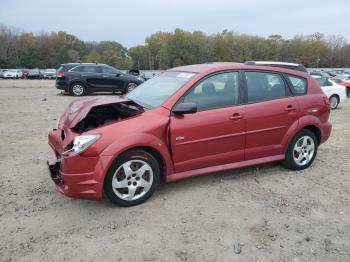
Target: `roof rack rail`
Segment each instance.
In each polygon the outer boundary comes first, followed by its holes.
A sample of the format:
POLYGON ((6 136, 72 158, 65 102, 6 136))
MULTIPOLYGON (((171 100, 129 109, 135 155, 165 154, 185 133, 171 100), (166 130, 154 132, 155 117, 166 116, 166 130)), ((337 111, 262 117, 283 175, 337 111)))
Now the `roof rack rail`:
POLYGON ((266 61, 247 61, 243 64, 248 65, 255 65, 276 67, 280 67, 285 68, 292 69, 300 71, 307 72, 306 68, 301 64, 285 62, 266 61))

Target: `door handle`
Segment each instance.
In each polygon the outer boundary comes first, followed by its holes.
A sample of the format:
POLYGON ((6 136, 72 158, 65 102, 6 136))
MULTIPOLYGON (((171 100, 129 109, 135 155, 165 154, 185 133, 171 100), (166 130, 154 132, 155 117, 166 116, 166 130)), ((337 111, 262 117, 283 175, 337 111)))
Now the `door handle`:
POLYGON ((285 109, 285 111, 290 112, 298 110, 297 109, 291 105, 288 105, 285 109))
POLYGON ((80 75, 83 77, 87 77, 87 75, 80 75))
POLYGON ((243 116, 238 113, 235 113, 228 118, 231 120, 239 120, 243 118, 243 116))

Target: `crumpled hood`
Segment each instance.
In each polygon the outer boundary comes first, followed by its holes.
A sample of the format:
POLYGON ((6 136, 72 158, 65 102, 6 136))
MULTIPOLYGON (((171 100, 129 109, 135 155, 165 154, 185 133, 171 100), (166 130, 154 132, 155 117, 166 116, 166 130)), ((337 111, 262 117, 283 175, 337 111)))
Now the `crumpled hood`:
POLYGON ((86 117, 86 116, 93 107, 101 105, 120 103, 128 101, 128 100, 123 98, 112 96, 97 96, 89 98, 79 99, 72 102, 70 104, 64 112, 61 117, 59 121, 58 127, 62 129, 67 128, 72 128, 76 126, 82 119, 86 117))

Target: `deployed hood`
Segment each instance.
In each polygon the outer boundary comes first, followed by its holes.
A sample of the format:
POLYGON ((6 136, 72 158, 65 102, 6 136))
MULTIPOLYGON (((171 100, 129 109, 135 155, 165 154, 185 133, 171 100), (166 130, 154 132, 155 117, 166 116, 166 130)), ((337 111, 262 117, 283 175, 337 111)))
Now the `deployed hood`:
POLYGON ((132 102, 126 99, 118 97, 110 96, 98 96, 96 97, 86 98, 73 101, 67 108, 61 117, 59 123, 58 127, 62 129, 67 128, 72 128, 76 127, 78 123, 86 117, 91 110, 93 108, 104 105, 114 105, 122 103, 130 104, 132 102))

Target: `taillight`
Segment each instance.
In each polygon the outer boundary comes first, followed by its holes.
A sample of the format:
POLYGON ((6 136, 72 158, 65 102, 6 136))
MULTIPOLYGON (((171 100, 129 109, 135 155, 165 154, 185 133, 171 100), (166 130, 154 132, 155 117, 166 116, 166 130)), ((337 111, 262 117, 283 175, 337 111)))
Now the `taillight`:
POLYGON ((59 72, 58 74, 57 72, 57 77, 62 78, 64 77, 64 72, 59 72))

